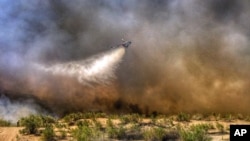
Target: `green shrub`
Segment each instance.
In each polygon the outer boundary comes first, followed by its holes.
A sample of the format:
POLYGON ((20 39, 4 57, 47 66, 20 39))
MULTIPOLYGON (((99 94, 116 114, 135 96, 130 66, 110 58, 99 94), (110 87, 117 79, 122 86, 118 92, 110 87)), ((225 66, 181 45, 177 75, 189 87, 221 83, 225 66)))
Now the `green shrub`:
POLYGON ((88 113, 84 113, 84 118, 87 119, 91 119, 101 117, 103 117, 103 113, 98 112, 100 113, 96 112, 86 112, 88 113))
POLYGON ((174 125, 173 119, 169 118, 169 119, 164 118, 163 120, 163 124, 166 126, 171 127, 175 126, 174 125))
POLYGON ((92 124, 87 120, 86 119, 84 120, 77 121, 76 125, 79 126, 90 126, 92 124))
POLYGON ((184 121, 189 122, 191 118, 192 117, 188 114, 184 113, 179 113, 177 116, 177 121, 184 121))
POLYGON ((207 132, 209 128, 210 127, 204 124, 199 124, 197 125, 193 125, 189 127, 191 128, 187 129, 181 129, 180 134, 181 137, 183 141, 211 141, 211 138, 208 136, 207 132))
POLYGON ((55 133, 52 125, 51 124, 47 124, 45 127, 45 128, 42 133, 42 137, 43 141, 53 141, 55 136, 55 133))
POLYGON ((46 124, 56 123, 57 122, 56 119, 50 116, 46 115, 45 116, 41 115, 41 119, 42 119, 43 126, 46 126, 46 124))
POLYGON ((21 130, 20 131, 21 134, 39 134, 38 129, 38 128, 42 127, 46 127, 48 123, 49 124, 56 123, 56 121, 53 117, 49 116, 37 115, 29 115, 31 116, 21 118, 17 123, 17 126, 24 126, 25 128, 21 130))
POLYGON ((141 131, 141 129, 140 124, 136 123, 133 123, 130 128, 130 130, 135 131, 141 131))
POLYGON ((34 115, 30 115, 30 116, 22 118, 17 122, 19 122, 21 126, 25 126, 25 128, 21 130, 20 131, 21 134, 37 134, 38 132, 37 133, 39 126, 40 128, 43 124, 43 121, 41 117, 41 116, 34 115))
POLYGON ((55 124, 56 128, 62 129, 60 128, 66 128, 68 126, 64 123, 57 123, 55 124))
POLYGON ((3 119, 0 119, 0 127, 6 127, 11 126, 11 125, 10 121, 7 121, 3 119))
POLYGON ((130 116, 130 122, 135 123, 141 122, 141 119, 139 114, 133 114, 131 115, 130 116))
POLYGON ((95 118, 106 118, 107 117, 106 113, 98 112, 95 114, 95 118))
POLYGON ((84 117, 83 113, 73 113, 69 114, 63 117, 64 121, 67 122, 74 122, 80 119, 83 119, 84 117))
POLYGON ((124 128, 121 126, 117 128, 115 127, 109 127, 108 126, 107 131, 109 138, 113 138, 122 139, 126 137, 125 128, 124 128))
POLYGON ((106 121, 106 126, 107 124, 106 129, 107 133, 110 138, 114 138, 121 139, 125 137, 126 136, 125 132, 125 128, 124 128, 121 126, 117 128, 116 126, 115 128, 115 126, 110 118, 106 121))
POLYGON ((122 115, 120 118, 121 124, 128 124, 129 122, 130 121, 128 116, 122 115))
POLYGON ((161 139, 165 136, 166 132, 163 128, 155 128, 154 131, 155 136, 156 140, 163 140, 161 139))
MULTIPOLYGON (((78 141, 85 141, 94 140, 98 140, 98 137, 101 135, 100 132, 99 128, 94 127, 92 126, 90 121, 86 120, 82 120, 77 123, 77 128, 72 130, 72 134, 73 138, 77 140, 78 141)), ((100 126, 99 124, 98 126, 100 126)))
POLYGON ((81 126, 79 126, 75 129, 73 129, 72 134, 73 138, 77 140, 78 141, 87 141, 91 140, 94 135, 94 134, 91 129, 91 128, 85 125, 81 126))
POLYGON ((152 140, 154 135, 153 134, 152 129, 147 129, 149 130, 145 130, 143 133, 143 138, 146 140, 152 140))
POLYGON ((145 131, 144 130, 143 136, 145 140, 163 140, 163 138, 166 134, 166 132, 163 128, 157 127, 159 128, 155 128, 149 129, 145 131))
POLYGON ((120 118, 121 124, 136 123, 140 122, 141 120, 140 115, 136 114, 131 114, 129 115, 122 115, 120 118))

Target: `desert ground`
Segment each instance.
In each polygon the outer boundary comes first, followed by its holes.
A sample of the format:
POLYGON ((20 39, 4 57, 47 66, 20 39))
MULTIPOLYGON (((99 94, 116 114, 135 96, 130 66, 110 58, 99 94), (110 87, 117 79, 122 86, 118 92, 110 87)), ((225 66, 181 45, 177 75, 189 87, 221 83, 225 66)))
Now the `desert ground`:
POLYGON ((183 141, 195 140, 214 141, 229 141, 229 126, 232 124, 250 124, 249 116, 235 115, 228 114, 226 115, 215 114, 207 115, 196 114, 192 115, 182 113, 175 115, 166 115, 148 116, 136 114, 108 115, 104 113, 73 113, 61 118, 57 119, 49 116, 33 115, 23 118, 18 121, 18 125, 10 124, 1 125, 0 130, 0 141, 51 141, 55 140, 66 141, 101 140, 136 140, 141 141, 145 140, 154 141, 162 140, 183 141), (36 129, 31 133, 31 128, 36 129))

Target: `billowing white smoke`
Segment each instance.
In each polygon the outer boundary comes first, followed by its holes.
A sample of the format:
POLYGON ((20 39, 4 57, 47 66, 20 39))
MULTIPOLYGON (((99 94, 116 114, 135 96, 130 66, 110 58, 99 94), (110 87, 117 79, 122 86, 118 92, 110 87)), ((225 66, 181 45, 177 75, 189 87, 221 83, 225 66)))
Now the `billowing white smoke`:
POLYGON ((7 120, 13 123, 16 123, 21 117, 25 117, 32 114, 37 114, 38 112, 39 107, 38 106, 34 104, 32 100, 27 100, 23 102, 11 102, 6 96, 2 95, 0 97, 0 118, 7 120))
POLYGON ((50 66, 46 66, 39 64, 35 64, 36 68, 45 72, 50 73, 54 75, 60 75, 72 77, 76 78, 78 81, 84 85, 91 86, 92 83, 101 84, 108 84, 111 80, 115 78, 115 73, 114 75, 115 70, 118 66, 121 61, 123 56, 125 52, 125 48, 123 47, 119 47, 115 49, 108 52, 107 52, 93 56, 88 59, 79 61, 74 61, 66 63, 58 64, 50 66))

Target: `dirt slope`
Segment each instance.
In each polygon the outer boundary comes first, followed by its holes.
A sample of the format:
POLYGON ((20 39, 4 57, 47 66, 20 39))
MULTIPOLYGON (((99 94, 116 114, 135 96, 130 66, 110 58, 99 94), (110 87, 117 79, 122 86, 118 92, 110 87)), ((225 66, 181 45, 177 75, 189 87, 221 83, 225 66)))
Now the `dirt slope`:
POLYGON ((31 136, 23 136, 19 134, 19 130, 23 128, 21 127, 0 127, 0 141, 39 141, 39 137, 31 136))

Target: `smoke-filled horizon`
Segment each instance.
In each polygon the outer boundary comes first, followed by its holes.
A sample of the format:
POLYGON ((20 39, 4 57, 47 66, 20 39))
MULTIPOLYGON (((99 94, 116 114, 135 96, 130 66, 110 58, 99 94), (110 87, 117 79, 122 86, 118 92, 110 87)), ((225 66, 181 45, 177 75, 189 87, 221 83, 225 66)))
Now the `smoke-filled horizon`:
POLYGON ((134 112, 149 113, 154 111, 162 113, 195 112, 250 113, 249 106, 250 97, 249 92, 250 44, 250 3, 246 0, 209 0, 205 1, 195 0, 138 1, 128 0, 124 1, 120 0, 99 0, 95 1, 81 0, 70 1, 62 0, 19 0, 14 3, 8 0, 1 0, 0 5, 0 90, 9 92, 5 96, 15 99, 30 96, 38 100, 40 105, 44 105, 54 112, 60 114, 69 112, 95 110, 109 112, 134 112), (120 43, 122 38, 133 42, 126 52, 122 62, 117 70, 112 70, 116 76, 109 85, 96 84, 92 87, 85 86, 73 78, 57 76, 53 77, 49 74, 34 70, 29 64, 35 63, 47 65, 60 64, 82 60, 111 49, 109 47, 120 43))

